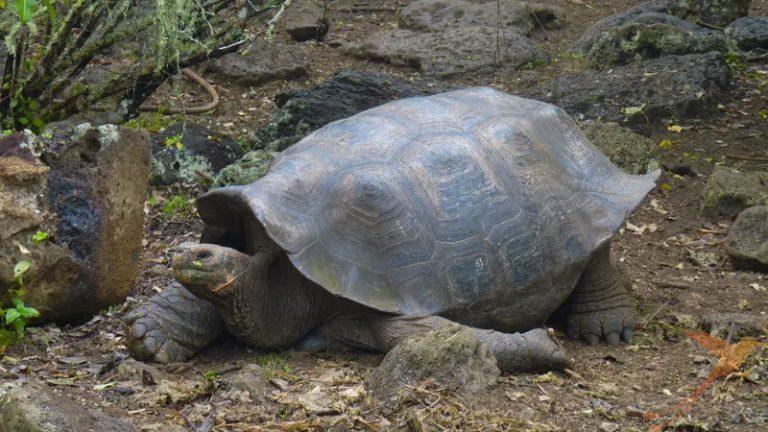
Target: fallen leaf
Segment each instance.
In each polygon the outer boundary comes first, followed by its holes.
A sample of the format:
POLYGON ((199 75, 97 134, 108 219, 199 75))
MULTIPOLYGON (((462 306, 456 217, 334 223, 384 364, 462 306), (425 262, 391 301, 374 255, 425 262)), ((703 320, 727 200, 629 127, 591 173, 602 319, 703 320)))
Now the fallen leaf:
MULTIPOLYGON (((643 417, 648 422, 676 412, 673 419, 678 418, 690 411, 708 389, 717 379, 727 376, 732 373, 737 372, 751 351, 757 346, 765 345, 752 338, 743 338, 737 343, 731 344, 724 340, 713 336, 707 333, 695 333, 689 332, 685 334, 711 353, 720 358, 705 381, 693 390, 690 396, 679 402, 669 409, 660 413, 646 412, 643 417)), ((652 426, 649 430, 653 432, 661 432, 670 424, 671 420, 667 420, 652 426)))
POLYGON ((669 125, 667 128, 668 131, 676 133, 681 133, 683 129, 681 126, 677 125, 669 125))

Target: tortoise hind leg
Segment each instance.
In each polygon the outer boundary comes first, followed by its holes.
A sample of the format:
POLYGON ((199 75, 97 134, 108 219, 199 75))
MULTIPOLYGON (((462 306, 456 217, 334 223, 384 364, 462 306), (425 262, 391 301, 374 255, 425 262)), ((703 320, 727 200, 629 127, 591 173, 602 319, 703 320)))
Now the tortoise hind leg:
MULTIPOLYGON (((447 319, 435 316, 419 317, 405 317, 373 312, 364 312, 358 315, 339 317, 319 327, 314 337, 323 337, 350 347, 366 349, 379 352, 388 352, 404 339, 411 335, 436 329, 452 322, 447 319)), ((475 332, 479 341, 487 346, 496 359, 500 370, 506 372, 561 369, 570 363, 564 351, 549 335, 545 329, 536 329, 523 333, 512 334, 470 327, 475 332)))
POLYGON ((223 324, 211 303, 193 295, 179 283, 173 283, 160 293, 152 297, 128 313, 123 320, 124 331, 128 339, 128 347, 132 356, 141 360, 150 360, 162 363, 183 362, 217 338, 223 331, 223 324))
POLYGON ((572 338, 582 338, 591 344, 595 344, 604 339, 609 345, 617 345, 622 341, 631 342, 635 321, 634 304, 628 293, 630 281, 624 272, 611 260, 609 244, 598 250, 587 266, 576 287, 564 307, 567 314, 566 323, 568 336, 572 338))

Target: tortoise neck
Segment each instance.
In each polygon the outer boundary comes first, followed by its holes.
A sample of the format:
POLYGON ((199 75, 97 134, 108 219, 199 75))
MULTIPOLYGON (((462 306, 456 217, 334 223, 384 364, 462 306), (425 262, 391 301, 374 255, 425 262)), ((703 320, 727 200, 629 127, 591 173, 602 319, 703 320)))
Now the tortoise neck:
POLYGON ((291 263, 285 253, 258 252, 250 258, 242 276, 236 281, 230 294, 222 299, 217 306, 227 327, 231 333, 248 344, 261 348, 270 349, 284 348, 296 342, 325 320, 331 308, 328 304, 331 300, 327 292, 303 276, 291 263))

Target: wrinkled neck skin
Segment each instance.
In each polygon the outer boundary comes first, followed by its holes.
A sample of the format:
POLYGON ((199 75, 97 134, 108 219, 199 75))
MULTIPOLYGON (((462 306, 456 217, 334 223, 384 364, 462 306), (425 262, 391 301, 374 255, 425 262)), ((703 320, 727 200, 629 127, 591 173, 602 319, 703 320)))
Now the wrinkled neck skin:
POLYGON ((305 278, 293 266, 283 252, 267 251, 258 252, 252 256, 242 255, 242 260, 233 265, 233 280, 226 286, 220 288, 209 298, 214 304, 230 332, 241 340, 253 346, 265 349, 275 349, 287 347, 300 339, 327 319, 331 312, 333 300, 328 293, 305 278))

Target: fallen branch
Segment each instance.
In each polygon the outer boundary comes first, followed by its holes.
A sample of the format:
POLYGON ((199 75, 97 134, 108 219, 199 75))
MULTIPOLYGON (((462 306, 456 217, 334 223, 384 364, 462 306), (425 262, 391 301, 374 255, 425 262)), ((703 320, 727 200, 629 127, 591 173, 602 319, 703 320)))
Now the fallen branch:
MULTIPOLYGON (((211 97, 211 101, 205 105, 189 107, 170 107, 162 109, 162 114, 198 114, 213 110, 219 105, 220 99, 219 95, 215 88, 204 79, 188 68, 183 68, 181 71, 185 77, 197 83, 203 87, 211 97)), ((156 104, 146 104, 139 107, 139 111, 157 111, 162 108, 156 104)))

